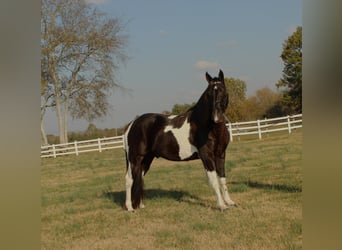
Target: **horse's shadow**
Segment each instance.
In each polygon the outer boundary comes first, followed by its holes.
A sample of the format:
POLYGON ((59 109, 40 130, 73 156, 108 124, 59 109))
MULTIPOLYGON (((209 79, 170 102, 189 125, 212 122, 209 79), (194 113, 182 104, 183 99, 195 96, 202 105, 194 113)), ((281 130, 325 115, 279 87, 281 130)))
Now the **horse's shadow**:
POLYGON ((271 190, 288 193, 298 193, 302 192, 302 187, 300 186, 291 185, 279 184, 271 184, 247 180, 249 181, 235 182, 231 182, 231 184, 243 184, 249 187, 257 189, 270 190, 271 190))
MULTIPOLYGON (((213 208, 215 208, 205 202, 200 198, 185 191, 174 190, 154 189, 146 189, 144 192, 144 200, 151 200, 160 198, 163 199, 172 199, 179 202, 184 202, 190 204, 198 205, 204 207, 213 208)), ((103 196, 109 199, 115 203, 123 208, 125 207, 124 202, 125 204, 125 198, 126 192, 124 191, 104 191, 103 196)))

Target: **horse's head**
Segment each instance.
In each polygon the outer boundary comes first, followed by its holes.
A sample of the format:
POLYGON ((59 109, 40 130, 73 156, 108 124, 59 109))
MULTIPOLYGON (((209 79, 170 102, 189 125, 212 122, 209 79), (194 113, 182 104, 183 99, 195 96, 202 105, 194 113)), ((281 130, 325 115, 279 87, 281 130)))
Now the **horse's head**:
POLYGON ((229 99, 225 83, 224 82, 224 75, 222 71, 220 69, 218 77, 216 77, 212 78, 206 71, 206 81, 207 79, 209 85, 208 86, 207 91, 209 98, 209 102, 211 102, 212 108, 212 119, 215 123, 224 122, 225 120, 225 116, 224 114, 228 106, 229 99))

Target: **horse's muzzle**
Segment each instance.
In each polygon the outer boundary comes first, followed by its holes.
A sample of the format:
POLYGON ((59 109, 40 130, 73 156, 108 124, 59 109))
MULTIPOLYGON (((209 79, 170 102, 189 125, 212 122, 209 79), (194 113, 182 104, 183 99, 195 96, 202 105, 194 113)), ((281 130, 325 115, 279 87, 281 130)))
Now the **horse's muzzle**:
POLYGON ((215 111, 213 115, 213 121, 216 123, 224 122, 226 121, 224 115, 216 111, 215 111))

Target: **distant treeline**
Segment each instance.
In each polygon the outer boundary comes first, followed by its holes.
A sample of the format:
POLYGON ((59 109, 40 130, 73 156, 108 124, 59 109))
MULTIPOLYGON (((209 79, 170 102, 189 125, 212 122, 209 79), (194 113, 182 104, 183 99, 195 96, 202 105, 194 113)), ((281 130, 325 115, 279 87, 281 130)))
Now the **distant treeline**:
MULTIPOLYGON (((78 132, 72 132, 68 133, 68 140, 69 142, 78 141, 88 140, 100 138, 109 137, 119 136, 123 134, 124 132, 124 127, 119 128, 115 128, 107 129, 109 128, 101 129, 97 128, 94 124, 90 123, 86 131, 78 132)), ((48 136, 47 134, 47 139, 49 144, 59 144, 59 136, 57 136, 49 134, 48 136)))

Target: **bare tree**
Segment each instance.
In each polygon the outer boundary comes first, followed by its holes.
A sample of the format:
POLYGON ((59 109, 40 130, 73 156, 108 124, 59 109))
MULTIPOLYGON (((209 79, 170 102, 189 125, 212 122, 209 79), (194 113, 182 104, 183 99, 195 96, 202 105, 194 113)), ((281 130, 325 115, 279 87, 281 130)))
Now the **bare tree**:
POLYGON ((53 95, 51 91, 51 89, 44 77, 42 75, 41 80, 41 125, 42 143, 43 145, 47 145, 48 143, 44 125, 44 119, 43 119, 46 112, 47 108, 56 106, 55 105, 55 103, 53 101, 53 95))
POLYGON ((58 121, 60 143, 67 143, 67 121, 69 113, 73 118, 84 119, 89 121, 107 114, 109 107, 107 96, 116 87, 121 87, 115 82, 114 71, 125 59, 124 49, 126 42, 126 37, 122 34, 123 26, 119 19, 111 18, 83 0, 42 0, 41 37, 41 54, 42 82, 45 82, 42 100, 42 110, 49 106, 54 106, 57 115, 58 121))

